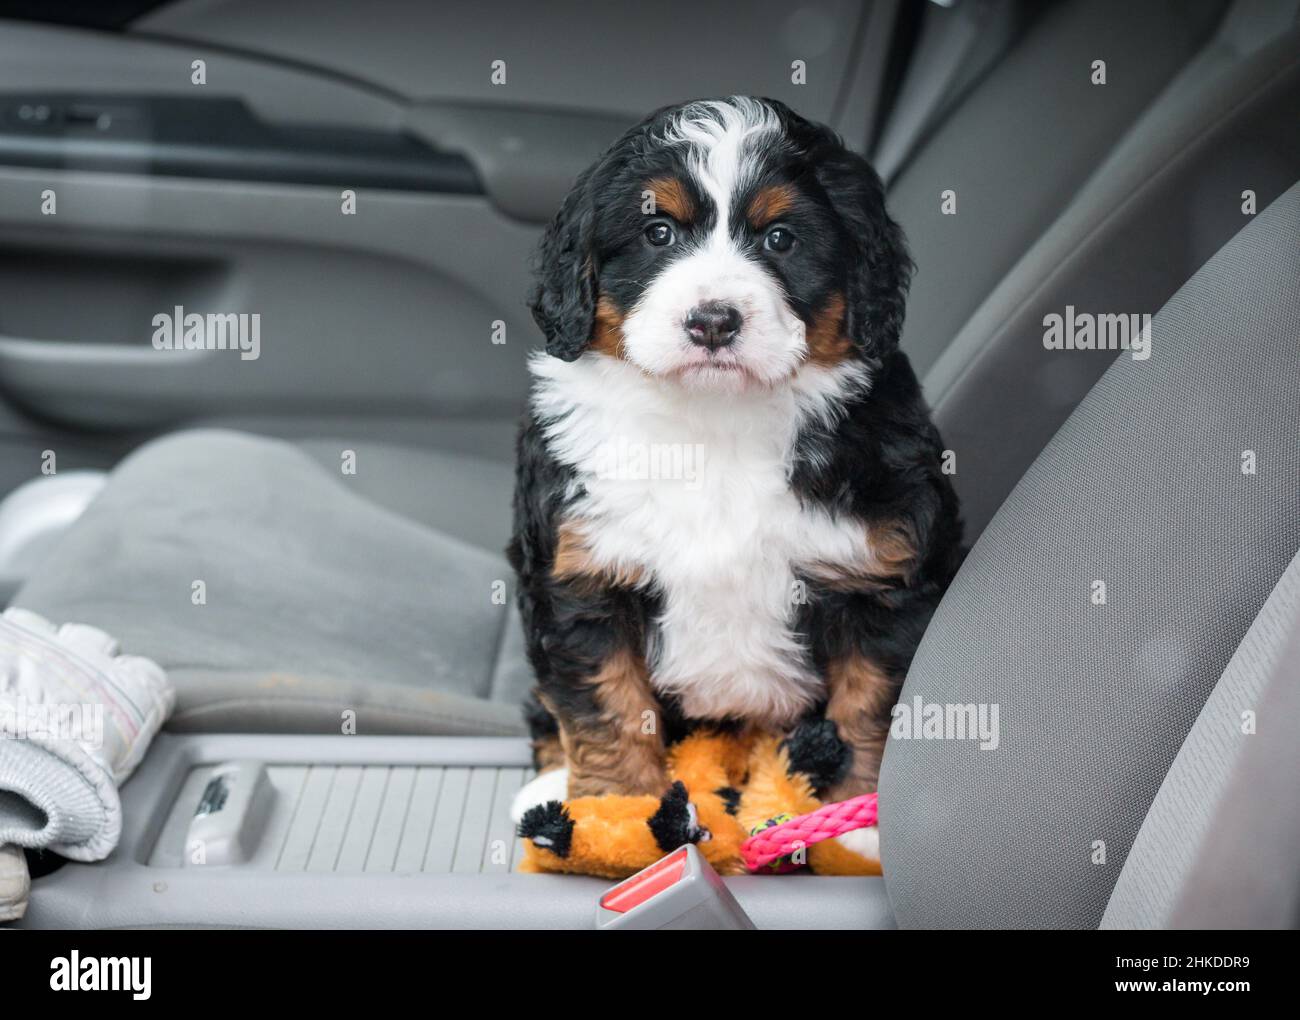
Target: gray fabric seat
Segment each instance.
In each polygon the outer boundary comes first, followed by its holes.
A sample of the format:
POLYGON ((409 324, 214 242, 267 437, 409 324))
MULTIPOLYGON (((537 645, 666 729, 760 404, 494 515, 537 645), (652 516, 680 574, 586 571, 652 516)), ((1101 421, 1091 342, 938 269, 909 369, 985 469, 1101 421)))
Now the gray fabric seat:
POLYGON ((1243 743, 1214 807, 1212 828, 1201 843, 1170 914, 1169 927, 1199 930, 1210 928, 1300 928, 1300 812, 1295 801, 1296 777, 1300 775, 1300 741, 1295 740, 1294 723, 1300 716, 1300 618, 1292 617, 1287 641, 1277 655, 1272 677, 1254 705, 1261 728, 1243 743))
MULTIPOLYGON (((370 499, 362 479, 374 476, 375 459, 360 452, 356 476, 341 474, 338 449, 322 443, 314 458, 291 444, 232 432, 197 431, 176 434, 139 448, 113 472, 108 485, 13 602, 55 620, 88 622, 118 637, 125 649, 159 660, 178 684, 178 704, 171 728, 291 732, 339 732, 352 712, 360 733, 507 734, 522 732, 518 705, 529 682, 516 611, 503 593, 511 575, 502 556, 452 536, 454 518, 443 532, 424 527, 370 499), (195 582, 203 582, 203 604, 195 604, 195 582)), ((509 502, 496 474, 485 466, 465 497, 509 502)), ((489 526, 503 511, 485 502, 482 516, 489 526)), ((395 485, 380 486, 393 506, 395 485)), ((462 521, 462 534, 486 528, 462 521)), ((440 479, 452 488, 461 474, 440 479)), ((427 459, 409 467, 434 469, 427 459)))
MULTIPOLYGON (((1294 717, 1262 704, 1269 685, 1299 687, 1294 662, 1286 663, 1285 646, 1293 631, 1300 634, 1300 556, 1296 555, 1275 587, 1203 707, 1164 780, 1144 820, 1103 915, 1103 928, 1163 928, 1172 925, 1180 893, 1185 889, 1207 888, 1209 883, 1193 875, 1198 849, 1232 840, 1236 829, 1224 825, 1221 811, 1232 772, 1255 733, 1283 733, 1289 737, 1294 717)), ((1280 786, 1281 798, 1263 798, 1263 803, 1276 804, 1294 794, 1295 769, 1278 768, 1270 781, 1280 786)), ((1253 868, 1224 867, 1224 875, 1240 869, 1274 877, 1294 867, 1293 859, 1253 868)), ((1259 786, 1225 802, 1256 802, 1260 792, 1259 786)), ((1294 902, 1280 906, 1290 915, 1287 923, 1300 922, 1294 902)))
POLYGON ((400 444, 307 438, 293 443, 322 466, 328 474, 342 479, 354 493, 426 527, 481 548, 496 556, 502 554, 510 535, 514 471, 513 462, 400 444), (356 452, 356 475, 341 476, 341 456, 346 449, 356 452))
POLYGON ((1040 451, 1115 358, 1112 351, 1075 350, 1065 355, 1044 348, 1044 317, 1072 308, 1085 313, 1153 313, 1243 225, 1243 191, 1252 191, 1261 210, 1300 176, 1300 141, 1293 114, 1300 101, 1300 27, 1295 0, 1238 0, 1199 50, 1216 8, 1192 5, 1172 21, 1185 26, 1184 36, 1164 39, 1169 21, 1147 5, 1124 5, 1103 19, 1092 5, 1067 5, 1039 26, 1048 44, 1011 57, 990 74, 890 187, 891 207, 910 238, 918 263, 902 344, 916 364, 940 431, 957 456, 955 479, 970 537, 976 537, 1040 451), (1107 85, 1093 86, 1086 75, 1091 59, 1109 57, 1107 85), (957 191, 957 215, 942 214, 940 191, 957 191), (1049 72, 1033 62, 1056 61, 1049 72))
POLYGON ((1227 5, 1223 0, 1165 1, 1136 4, 1123 0, 1071 0, 1042 7, 1039 19, 933 132, 889 184, 889 204, 918 258, 902 341, 919 375, 923 377, 978 308, 1033 243, 1047 231, 1099 163, 1162 90, 1205 43, 1227 5), (1101 88, 1090 83, 1091 61, 1105 58, 1110 84, 1101 88), (957 215, 944 215, 940 193, 951 189, 957 195, 957 215))
MULTIPOLYGON (((1134 843, 1185 739, 1300 544, 1300 185, 1294 185, 1233 239, 1154 317, 1154 356, 1143 363, 1120 357, 1038 458, 977 542, 930 625, 901 694, 903 704, 999 706, 1000 737, 994 750, 963 739, 890 740, 880 781, 882 852, 886 884, 900 927, 1095 927, 1102 919, 1134 843), (1244 451, 1254 451, 1257 471, 1242 471, 1244 451), (1104 581, 1104 602, 1093 601, 1104 581)), ((1148 878, 1141 896, 1126 881, 1115 904, 1117 918, 1129 896, 1160 898, 1148 878)), ((1134 882, 1141 871, 1175 866, 1159 860, 1134 864, 1134 882)), ((1227 753, 1222 748, 1206 741, 1197 754, 1227 753)), ((1186 818, 1188 838, 1196 837, 1194 813, 1186 818)))

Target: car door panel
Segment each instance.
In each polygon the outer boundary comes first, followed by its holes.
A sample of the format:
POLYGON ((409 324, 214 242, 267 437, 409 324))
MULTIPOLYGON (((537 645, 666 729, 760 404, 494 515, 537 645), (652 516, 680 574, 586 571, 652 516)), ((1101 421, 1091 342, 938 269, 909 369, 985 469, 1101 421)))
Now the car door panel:
POLYGON ((755 92, 777 96, 864 139, 880 76, 853 66, 856 55, 880 52, 897 3, 814 0, 795 6, 762 0, 740 18, 732 5, 709 0, 648 10, 630 5, 440 4, 179 0, 111 32, 0 20, 0 399, 7 401, 2 440, 35 472, 39 453, 53 444, 109 459, 147 436, 195 424, 234 425, 278 435, 366 435, 509 459, 511 433, 526 392, 526 353, 541 341, 525 305, 535 243, 576 175, 625 128, 654 107, 695 94, 755 92), (155 350, 154 315, 181 313, 259 316, 260 348, 255 361, 225 350, 155 350), (67 130, 44 130, 18 114, 40 106, 67 130), (627 39, 627 50, 589 44, 595 37, 627 39), (505 60, 505 85, 492 83, 496 59, 505 60), (794 84, 794 61, 806 65, 806 84, 794 84))

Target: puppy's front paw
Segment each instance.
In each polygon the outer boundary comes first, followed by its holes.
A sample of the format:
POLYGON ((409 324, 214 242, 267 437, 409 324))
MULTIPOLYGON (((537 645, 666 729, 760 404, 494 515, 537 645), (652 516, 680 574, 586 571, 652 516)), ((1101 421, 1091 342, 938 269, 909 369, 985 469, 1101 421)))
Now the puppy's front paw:
POLYGON ((697 808, 690 801, 686 788, 682 782, 676 780, 664 795, 656 812, 649 818, 647 823, 659 848, 668 853, 686 844, 703 842, 712 838, 711 832, 699 824, 697 808))
POLYGON ((815 789, 822 790, 840 781, 847 771, 850 763, 850 753, 846 744, 840 739, 834 722, 824 718, 809 718, 801 722, 783 743, 789 757, 791 771, 804 774, 815 789))

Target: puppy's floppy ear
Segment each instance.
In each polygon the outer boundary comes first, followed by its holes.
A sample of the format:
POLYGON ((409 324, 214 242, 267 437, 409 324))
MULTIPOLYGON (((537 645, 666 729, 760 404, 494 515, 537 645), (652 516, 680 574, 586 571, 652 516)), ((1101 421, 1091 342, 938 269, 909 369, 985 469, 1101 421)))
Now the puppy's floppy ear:
POLYGON ((537 256, 537 282, 530 296, 529 305, 535 320, 545 336, 547 353, 566 361, 574 361, 589 344, 593 330, 597 283, 593 246, 595 213, 591 193, 594 165, 580 175, 542 239, 537 256))
POLYGON ((901 229, 885 210, 883 185, 872 166, 857 154, 841 148, 822 162, 816 175, 846 231, 852 260, 847 281, 845 330, 849 338, 868 356, 881 357, 897 348, 904 319, 907 292, 913 267, 901 229))

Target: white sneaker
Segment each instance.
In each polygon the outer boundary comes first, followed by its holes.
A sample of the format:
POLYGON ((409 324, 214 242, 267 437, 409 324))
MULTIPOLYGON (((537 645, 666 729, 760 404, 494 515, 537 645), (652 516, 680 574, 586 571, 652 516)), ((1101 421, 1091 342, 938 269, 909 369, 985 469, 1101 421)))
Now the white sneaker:
POLYGON ((30 887, 30 878, 25 856, 22 849, 11 845, 0 846, 0 922, 16 921, 23 917, 27 906, 30 887))

